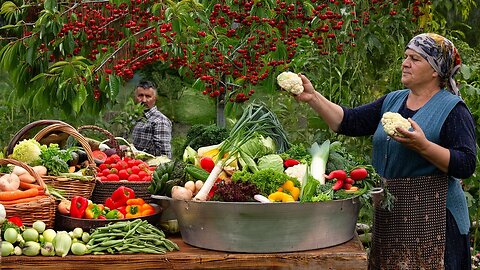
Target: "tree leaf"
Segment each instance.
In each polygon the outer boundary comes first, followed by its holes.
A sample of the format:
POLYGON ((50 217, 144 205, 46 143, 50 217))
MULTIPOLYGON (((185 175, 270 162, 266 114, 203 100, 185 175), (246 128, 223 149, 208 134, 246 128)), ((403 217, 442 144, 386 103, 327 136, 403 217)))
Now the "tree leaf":
POLYGON ((76 86, 75 84, 76 95, 73 97, 72 102, 72 108, 75 113, 81 112, 80 111, 87 98, 87 91, 84 85, 82 84, 77 84, 76 86))
POLYGON ((109 75, 109 96, 112 100, 115 99, 119 92, 120 84, 120 78, 117 76, 113 75, 109 75))

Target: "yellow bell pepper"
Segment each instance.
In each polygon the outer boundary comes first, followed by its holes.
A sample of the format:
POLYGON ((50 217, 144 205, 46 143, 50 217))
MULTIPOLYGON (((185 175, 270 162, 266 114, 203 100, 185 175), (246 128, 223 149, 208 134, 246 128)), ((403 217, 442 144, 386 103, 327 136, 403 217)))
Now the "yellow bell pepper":
POLYGON ((295 200, 292 195, 291 195, 284 192, 278 191, 273 193, 268 196, 268 199, 273 202, 294 202, 295 200))
POLYGON ((289 180, 287 180, 278 190, 278 191, 287 193, 291 195, 294 199, 295 201, 298 200, 300 193, 300 188, 294 186, 294 185, 293 181, 289 180))

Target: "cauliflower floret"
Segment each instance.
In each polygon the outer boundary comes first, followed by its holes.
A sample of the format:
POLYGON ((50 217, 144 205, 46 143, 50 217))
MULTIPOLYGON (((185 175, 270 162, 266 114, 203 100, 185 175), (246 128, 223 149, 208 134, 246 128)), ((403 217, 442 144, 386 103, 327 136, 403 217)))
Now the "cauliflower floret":
POLYGON ((385 112, 382 117, 381 122, 383 126, 385 132, 390 136, 398 136, 402 137, 404 136, 395 129, 399 127, 403 128, 407 130, 411 128, 411 125, 409 121, 401 116, 399 113, 389 112, 385 112))
POLYGON ((280 73, 277 77, 277 82, 280 87, 285 90, 296 95, 297 95, 301 94, 304 90, 303 84, 301 79, 297 74, 292 72, 287 71, 280 73))
POLYGON ((298 179, 300 183, 303 183, 303 179, 305 175, 307 170, 307 166, 304 164, 298 164, 287 168, 284 173, 289 176, 298 179))

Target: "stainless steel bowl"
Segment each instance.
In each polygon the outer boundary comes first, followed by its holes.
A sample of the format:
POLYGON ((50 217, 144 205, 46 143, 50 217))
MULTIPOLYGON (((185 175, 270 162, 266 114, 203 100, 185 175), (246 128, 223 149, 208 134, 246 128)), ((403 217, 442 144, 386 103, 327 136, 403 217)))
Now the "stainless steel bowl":
POLYGON ((191 245, 202 248, 223 251, 253 253, 263 253, 286 252, 309 250, 333 246, 346 242, 353 238, 360 205, 358 197, 351 199, 312 203, 278 203, 222 202, 208 201, 204 202, 171 200, 170 207, 174 210, 180 229, 183 241, 191 245))

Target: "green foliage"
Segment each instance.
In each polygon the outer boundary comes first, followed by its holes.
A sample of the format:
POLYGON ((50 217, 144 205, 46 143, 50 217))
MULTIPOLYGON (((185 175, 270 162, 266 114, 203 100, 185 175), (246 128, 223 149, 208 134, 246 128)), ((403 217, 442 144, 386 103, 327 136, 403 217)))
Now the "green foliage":
POLYGON ((228 137, 228 133, 227 129, 219 127, 215 125, 196 124, 191 127, 188 131, 186 135, 186 139, 182 149, 184 149, 189 146, 196 150, 201 147, 206 146, 215 145, 220 143, 228 137))

